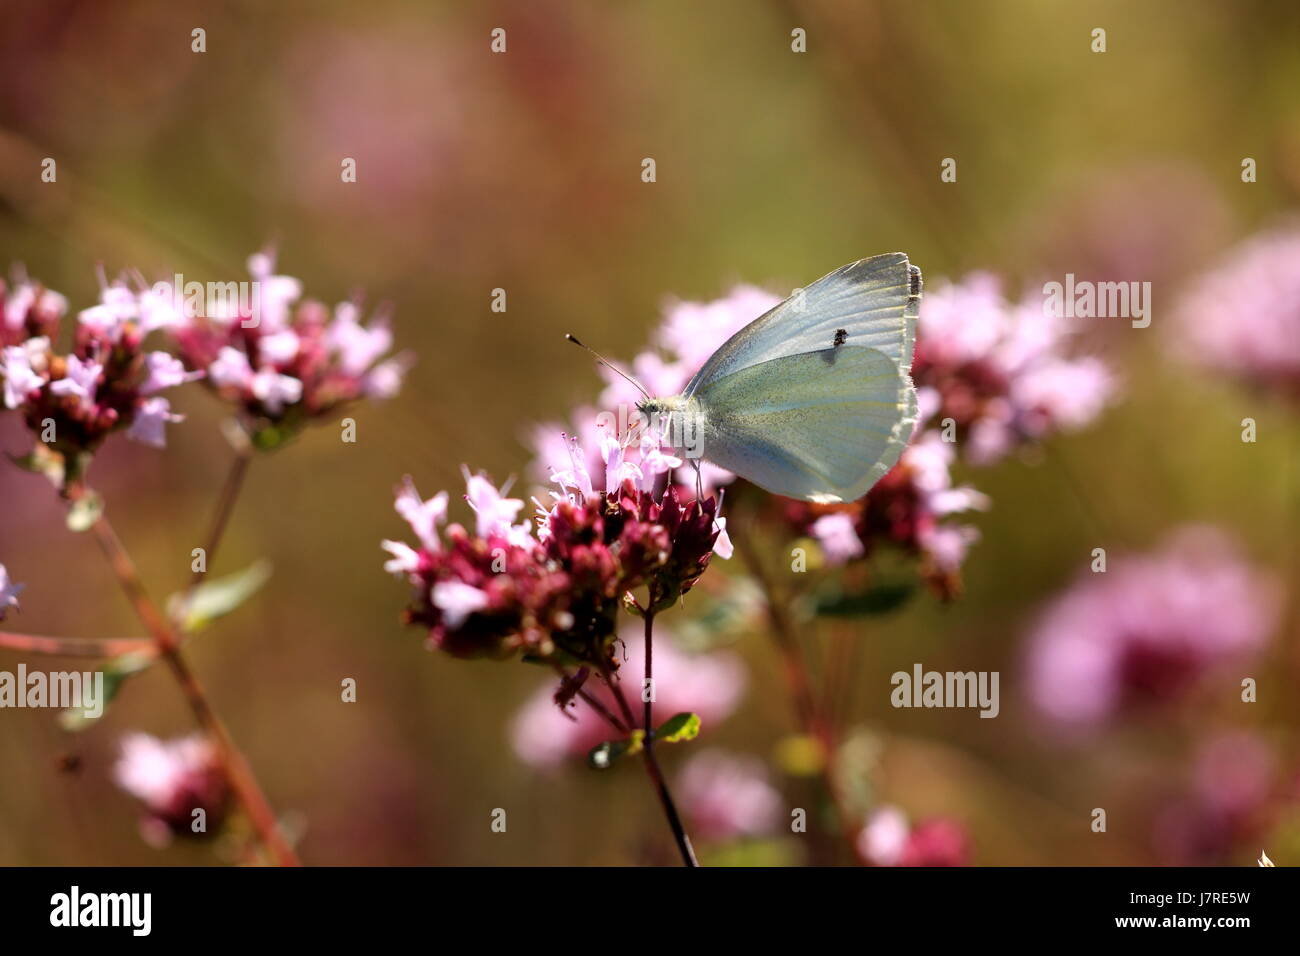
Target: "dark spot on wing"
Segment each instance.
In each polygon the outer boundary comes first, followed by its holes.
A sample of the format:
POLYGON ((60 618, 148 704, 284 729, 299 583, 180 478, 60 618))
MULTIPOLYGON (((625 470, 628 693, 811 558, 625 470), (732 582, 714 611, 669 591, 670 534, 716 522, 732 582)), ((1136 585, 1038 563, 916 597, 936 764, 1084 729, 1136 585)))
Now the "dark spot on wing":
POLYGON ((838 329, 835 333, 832 345, 836 347, 842 346, 847 340, 847 332, 843 329, 838 329))
POLYGON ((909 265, 909 297, 915 298, 920 296, 922 291, 922 277, 920 269, 913 265, 909 265))

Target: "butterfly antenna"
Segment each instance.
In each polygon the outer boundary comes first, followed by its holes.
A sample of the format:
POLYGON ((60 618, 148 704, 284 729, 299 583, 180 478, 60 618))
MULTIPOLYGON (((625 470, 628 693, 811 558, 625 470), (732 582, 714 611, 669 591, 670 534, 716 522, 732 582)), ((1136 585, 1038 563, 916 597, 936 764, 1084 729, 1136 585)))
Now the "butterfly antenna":
POLYGON ((654 398, 645 387, 633 377, 607 360, 593 349, 583 343, 570 333, 566 333, 565 337, 569 341, 590 353, 598 363, 613 371, 635 387, 648 399, 654 398))

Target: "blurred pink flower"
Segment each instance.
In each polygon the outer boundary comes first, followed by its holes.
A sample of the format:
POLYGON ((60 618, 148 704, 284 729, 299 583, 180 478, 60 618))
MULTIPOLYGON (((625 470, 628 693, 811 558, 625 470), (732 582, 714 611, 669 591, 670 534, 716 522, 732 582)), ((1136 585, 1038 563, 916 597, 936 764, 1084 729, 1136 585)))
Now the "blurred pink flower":
POLYGON ((53 336, 67 310, 67 301, 64 296, 20 275, 11 287, 0 279, 0 347, 18 344, 32 338, 53 336))
POLYGON ((1154 554, 1113 556, 1105 573, 1082 572, 1073 585, 1046 608, 1029 641, 1028 675, 1031 699, 1044 714, 1067 725, 1091 726, 1127 706, 1179 698, 1212 669, 1259 649, 1277 626, 1280 592, 1274 579, 1249 567, 1226 535, 1208 527, 1188 527, 1174 534, 1154 554))
POLYGON ((0 563, 0 621, 4 620, 9 610, 19 608, 18 596, 23 589, 24 585, 12 582, 5 566, 0 563))
POLYGON ((172 836, 204 836, 215 832, 224 816, 228 794, 227 784, 213 747, 207 739, 198 734, 165 742, 144 733, 133 733, 123 738, 121 756, 114 768, 114 778, 118 785, 143 803, 146 813, 141 829, 145 840, 155 846, 166 844, 172 836), (195 829, 197 809, 202 809, 206 818, 202 829, 195 829))
POLYGON ((165 424, 184 422, 184 415, 172 413, 168 400, 164 398, 152 397, 142 401, 138 407, 133 421, 127 432, 127 437, 144 444, 159 448, 165 447, 165 424))
MULTIPOLYGON (((703 734, 730 716, 738 704, 747 681, 740 658, 728 651, 689 656, 675 647, 670 633, 661 626, 656 629, 654 644, 655 717, 658 723, 684 711, 700 715, 703 734)), ((569 758, 585 757, 595 745, 618 736, 614 728, 582 700, 572 701, 563 712, 556 704, 554 680, 540 686, 515 717, 511 733, 514 750, 522 761, 539 768, 555 767, 569 758)), ((643 641, 638 623, 622 631, 623 652, 617 674, 624 690, 639 707, 641 682, 644 674, 643 641)), ((584 689, 616 714, 616 702, 611 692, 600 681, 588 681, 584 689)))
POLYGON ((704 841, 722 842, 731 839, 766 835, 774 831, 781 820, 782 796, 773 785, 762 761, 754 757, 731 754, 717 750, 704 750, 691 757, 680 772, 677 791, 683 809, 690 821, 692 833, 704 841))
POLYGON ((862 858, 877 866, 963 866, 969 862, 969 839, 964 827, 955 821, 944 818, 931 819, 912 826, 903 812, 895 806, 883 806, 872 812, 858 837, 857 848, 862 858))
POLYGON ((819 516, 809 524, 808 530, 817 541, 825 557, 826 562, 831 565, 839 565, 865 554, 866 548, 857 534, 854 518, 850 513, 838 512, 819 516))
POLYGON ((1252 846, 1271 824, 1271 802, 1276 794, 1277 762, 1273 749, 1258 736, 1243 730, 1218 733, 1199 744, 1188 778, 1181 793, 1158 811, 1153 830, 1154 845, 1162 863, 1194 865, 1230 863, 1238 845, 1252 846))
POLYGON ((1300 396, 1300 226, 1291 225, 1247 239, 1228 254, 1222 264, 1199 279, 1178 303, 1174 327, 1180 348, 1197 362, 1239 377, 1251 383, 1270 386, 1294 398, 1300 396))
POLYGON ((1043 440, 1056 431, 1076 430, 1094 420, 1114 394, 1116 384, 1108 368, 1097 358, 1069 356, 1068 349, 1075 332, 1067 319, 1045 315, 1041 297, 1030 296, 1021 304, 1011 304, 1002 296, 1000 280, 987 273, 974 273, 958 283, 936 283, 922 300, 913 372, 924 424, 939 428, 951 417, 962 442, 964 457, 974 464, 991 464, 1026 442, 1043 440))

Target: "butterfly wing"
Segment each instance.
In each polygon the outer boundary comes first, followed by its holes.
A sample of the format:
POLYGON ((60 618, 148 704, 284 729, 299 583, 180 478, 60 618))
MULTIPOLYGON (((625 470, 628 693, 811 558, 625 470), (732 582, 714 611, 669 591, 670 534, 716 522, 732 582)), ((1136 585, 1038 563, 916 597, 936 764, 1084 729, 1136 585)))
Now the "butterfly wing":
POLYGON ((712 380, 698 389, 692 400, 702 425, 701 456, 776 494, 816 501, 853 500, 860 497, 895 464, 909 440, 918 415, 915 393, 909 378, 889 355, 877 349, 845 345, 771 359, 712 380))
POLYGON ((910 264, 905 253, 892 253, 871 257, 843 266, 771 309, 727 340, 688 383, 683 394, 690 397, 708 384, 737 371, 773 359, 827 349, 836 341, 847 345, 875 349, 891 359, 904 374, 910 371, 921 288, 920 270, 910 264))

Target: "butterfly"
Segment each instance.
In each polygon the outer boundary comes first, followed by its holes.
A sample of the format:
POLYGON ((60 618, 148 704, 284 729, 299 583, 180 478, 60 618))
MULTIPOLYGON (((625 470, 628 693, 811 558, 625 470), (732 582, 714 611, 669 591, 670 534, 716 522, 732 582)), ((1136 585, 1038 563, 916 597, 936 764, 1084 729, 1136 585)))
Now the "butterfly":
POLYGON ((636 406, 689 458, 707 460, 774 494, 821 503, 849 501, 862 497, 898 460, 911 437, 918 415, 917 395, 910 376, 921 288, 921 273, 902 252, 864 258, 837 269, 764 313, 721 345, 675 397, 653 397, 633 379, 597 355, 597 359, 635 384, 648 397, 636 406))

